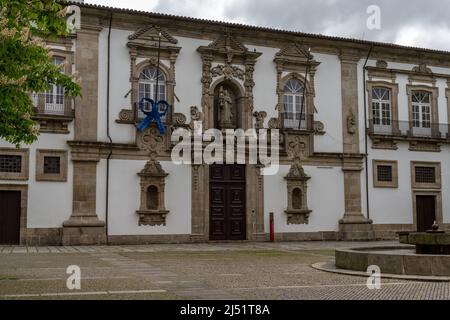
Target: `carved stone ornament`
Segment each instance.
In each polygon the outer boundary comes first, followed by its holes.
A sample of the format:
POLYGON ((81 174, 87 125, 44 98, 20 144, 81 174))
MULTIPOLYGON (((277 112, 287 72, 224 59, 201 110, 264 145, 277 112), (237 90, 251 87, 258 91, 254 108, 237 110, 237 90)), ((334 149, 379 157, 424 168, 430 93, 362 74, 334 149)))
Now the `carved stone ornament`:
POLYGON ((134 122, 134 114, 133 110, 123 109, 122 109, 119 114, 119 121, 121 122, 130 123, 134 122))
POLYGON ((347 132, 352 135, 354 135, 356 132, 357 124, 355 116, 353 112, 351 110, 350 113, 347 117, 347 132))
POLYGON ((212 68, 210 72, 211 72, 212 77, 216 77, 223 76, 225 77, 225 79, 237 78, 244 81, 245 73, 243 70, 236 66, 233 66, 227 63, 226 65, 218 65, 212 68))
POLYGON ((299 161, 303 158, 307 156, 306 151, 306 143, 303 141, 302 136, 298 135, 289 135, 288 137, 286 150, 288 155, 294 162, 299 161))
POLYGON ((422 63, 412 69, 412 71, 422 73, 428 74, 432 74, 433 73, 431 69, 424 63, 422 63))
POLYGON ((388 67, 388 63, 386 61, 382 60, 377 60, 376 65, 376 67, 386 69, 388 67))
POLYGON ((325 134, 325 130, 324 132, 325 127, 323 123, 319 121, 314 121, 313 126, 314 134, 318 135, 322 135, 325 134))
POLYGON ((185 125, 187 120, 185 115, 181 113, 174 113, 173 116, 172 121, 175 126, 181 126, 185 125))
POLYGON ((268 123, 269 130, 270 129, 280 129, 281 127, 281 122, 279 118, 271 118, 268 123))
POLYGON ((157 127, 153 124, 152 124, 142 132, 138 132, 137 139, 137 144, 139 148, 143 150, 148 151, 150 159, 156 159, 156 158, 160 152, 164 151, 165 145, 165 137, 160 135, 157 127))
POLYGON ((267 116, 267 112, 263 111, 257 112, 259 111, 255 111, 253 114, 253 115, 255 119, 255 129, 263 129, 264 127, 264 123, 265 119, 267 116))
POLYGON ((201 128, 204 118, 204 114, 200 111, 199 111, 197 106, 191 106, 190 109, 191 122, 190 122, 189 126, 192 131, 196 131, 200 130, 201 132, 201 128))

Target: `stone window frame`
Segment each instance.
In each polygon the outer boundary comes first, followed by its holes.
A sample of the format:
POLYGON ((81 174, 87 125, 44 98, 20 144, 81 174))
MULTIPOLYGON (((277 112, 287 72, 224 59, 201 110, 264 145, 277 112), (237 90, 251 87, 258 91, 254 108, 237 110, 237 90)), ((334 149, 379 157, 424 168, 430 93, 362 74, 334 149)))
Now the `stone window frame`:
MULTIPOLYGON (((158 63, 153 59, 146 59, 135 66, 132 72, 131 82, 132 92, 131 96, 133 109, 133 116, 136 122, 139 121, 138 116, 139 112, 138 108, 139 102, 139 90, 140 78, 141 72, 147 68, 158 68, 158 63)), ((174 74, 169 67, 168 67, 161 61, 159 65, 159 69, 163 74, 165 78, 165 90, 166 100, 171 107, 168 114, 166 116, 166 123, 170 123, 174 112, 173 108, 175 99, 174 96, 174 74)))
POLYGON ((440 190, 442 186, 441 169, 441 163, 439 162, 417 161, 411 161, 411 185, 413 189, 438 189, 440 190), (415 173, 415 169, 417 166, 422 167, 431 167, 435 168, 436 182, 434 183, 417 183, 416 180, 415 173))
MULTIPOLYGON (((315 96, 314 79, 313 81, 314 76, 310 74, 308 75, 310 78, 310 82, 302 75, 299 72, 293 71, 280 78, 277 92, 280 118, 282 122, 281 124, 284 128, 284 116, 285 108, 284 104, 285 88, 286 85, 289 80, 298 80, 305 89, 305 110, 306 114, 304 116, 306 123, 305 129, 311 128, 310 122, 309 124, 310 117, 314 115, 314 100, 315 96)), ((305 130, 303 126, 300 130, 305 130)))
MULTIPOLYGON (((399 133, 399 124, 398 122, 399 118, 398 105, 399 85, 396 83, 386 81, 378 80, 369 80, 366 82, 366 86, 369 110, 369 119, 372 119, 373 112, 372 105, 372 90, 375 88, 382 88, 390 90, 391 96, 391 116, 392 130, 393 134, 399 133)), ((373 126, 372 122, 370 125, 373 126)))
POLYGON ((129 48, 130 66, 130 79, 131 89, 129 94, 130 98, 131 109, 122 109, 116 122, 124 124, 135 124, 139 121, 138 118, 139 81, 141 71, 146 67, 158 67, 158 55, 160 58, 159 68, 164 72, 166 79, 166 100, 171 107, 166 117, 166 123, 170 124, 175 117, 175 101, 176 71, 175 65, 179 54, 182 48, 177 46, 178 41, 173 37, 164 29, 157 25, 148 24, 129 36, 127 46, 129 48), (160 36, 161 46, 158 46, 158 35, 160 36))
MULTIPOLYGON (((64 114, 53 114, 45 112, 45 93, 38 93, 38 99, 37 106, 34 106, 34 113, 33 119, 37 121, 40 125, 40 133, 69 134, 68 125, 74 118, 73 102, 71 98, 64 97, 64 114)), ((65 44, 66 48, 65 50, 62 49, 50 48, 50 53, 52 54, 52 58, 60 58, 64 60, 65 65, 64 74, 71 75, 73 66, 75 59, 75 55, 69 46, 69 44, 65 44)))
POLYGON ((29 179, 29 149, 2 148, 0 148, 0 155, 5 155, 20 156, 22 157, 21 162, 21 173, 4 172, 0 172, 0 180, 21 180, 25 181, 29 179))
POLYGON ((439 88, 434 86, 420 85, 415 85, 407 84, 406 89, 408 100, 408 107, 409 129, 411 130, 413 129, 412 124, 413 124, 412 101, 412 91, 423 91, 427 92, 431 94, 431 123, 433 129, 433 124, 439 124, 438 96, 439 98, 439 88))
POLYGON ((394 160, 372 160, 373 166, 373 187, 376 188, 397 188, 399 187, 398 182, 398 161, 394 160), (378 178, 378 172, 377 167, 379 166, 391 166, 392 170, 392 181, 379 181, 378 178))
POLYGON ((36 181, 62 182, 67 182, 68 170, 68 150, 41 149, 36 149, 36 181), (44 157, 60 157, 60 174, 54 174, 44 173, 44 157))
POLYGON ((28 184, 0 184, 0 191, 20 191, 21 195, 20 214, 20 237, 19 244, 22 245, 26 243, 27 235, 27 219, 28 197, 28 184))

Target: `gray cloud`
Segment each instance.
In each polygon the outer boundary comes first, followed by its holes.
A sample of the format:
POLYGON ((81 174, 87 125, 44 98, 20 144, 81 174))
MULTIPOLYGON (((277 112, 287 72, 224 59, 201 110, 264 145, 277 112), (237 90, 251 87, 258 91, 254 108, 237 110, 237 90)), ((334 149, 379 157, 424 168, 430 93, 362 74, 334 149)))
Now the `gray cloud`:
MULTIPOLYGON (((145 10, 211 19, 218 19, 222 20, 276 28, 337 36, 396 43, 438 49, 450 50, 450 26, 447 15, 450 10, 450 1, 446 0, 350 0, 234 0, 157 0, 151 1, 139 0, 134 3, 134 7, 138 6, 138 2, 146 2, 140 8, 145 10), (371 5, 378 5, 381 10, 381 30, 369 30, 366 25, 368 17, 366 10, 371 5)), ((105 3, 112 3, 127 6, 130 2, 118 0, 90 0, 86 2, 105 3)))

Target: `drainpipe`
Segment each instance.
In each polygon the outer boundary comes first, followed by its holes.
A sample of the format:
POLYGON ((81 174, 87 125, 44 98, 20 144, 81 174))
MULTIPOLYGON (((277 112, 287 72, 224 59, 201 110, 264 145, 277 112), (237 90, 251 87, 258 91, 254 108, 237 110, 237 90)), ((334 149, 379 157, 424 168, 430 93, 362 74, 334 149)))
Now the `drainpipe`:
POLYGON ((364 111, 365 133, 365 155, 366 153, 365 160, 365 177, 366 197, 366 201, 367 219, 370 220, 370 211, 369 188, 369 179, 368 164, 369 166, 368 159, 368 134, 369 128, 368 124, 369 122, 367 116, 368 116, 367 107, 367 103, 366 80, 366 67, 371 54, 373 50, 373 43, 370 48, 363 67, 363 84, 364 106, 364 111))
POLYGON ((109 122, 110 118, 110 71, 111 65, 110 61, 111 55, 111 35, 113 14, 111 11, 110 16, 108 36, 108 40, 107 69, 107 114, 106 120, 107 128, 107 137, 109 141, 109 153, 107 157, 106 174, 106 187, 105 208, 105 212, 106 238, 106 242, 109 246, 109 195, 110 161, 113 151, 112 147, 113 143, 112 139, 110 135, 110 126, 109 122))

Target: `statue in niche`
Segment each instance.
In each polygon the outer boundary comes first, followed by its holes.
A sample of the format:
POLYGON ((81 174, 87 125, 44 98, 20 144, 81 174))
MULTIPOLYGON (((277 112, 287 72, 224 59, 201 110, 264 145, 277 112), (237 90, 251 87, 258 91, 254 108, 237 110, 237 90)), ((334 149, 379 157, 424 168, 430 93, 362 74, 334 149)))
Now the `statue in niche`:
POLYGON ((218 105, 219 103, 219 111, 218 116, 219 124, 222 129, 233 128, 234 128, 233 119, 233 101, 228 91, 222 87, 220 87, 218 105))

